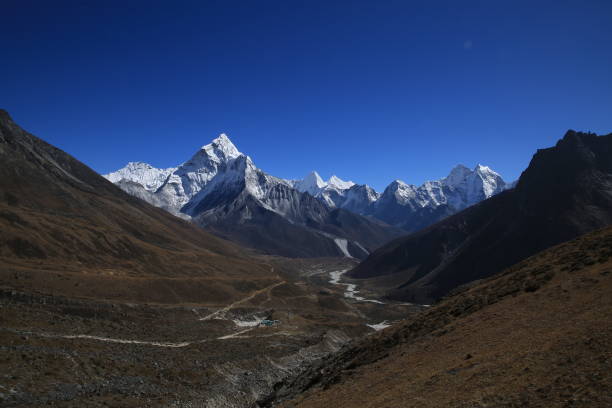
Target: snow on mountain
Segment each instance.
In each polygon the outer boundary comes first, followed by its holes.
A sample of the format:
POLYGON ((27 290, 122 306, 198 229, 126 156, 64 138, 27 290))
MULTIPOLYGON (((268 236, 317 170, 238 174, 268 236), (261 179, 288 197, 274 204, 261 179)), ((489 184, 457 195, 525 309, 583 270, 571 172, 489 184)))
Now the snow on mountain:
POLYGON ((233 200, 241 194, 246 194, 252 197, 264 208, 292 220, 295 215, 292 211, 294 207, 290 199, 285 196, 278 197, 274 194, 274 190, 281 186, 291 189, 284 180, 269 175, 256 167, 250 157, 242 154, 227 161, 224 165, 220 166, 215 176, 206 184, 200 190, 181 210, 192 216, 196 216, 233 200))
POLYGON ((313 196, 318 196, 322 192, 326 190, 333 190, 340 191, 347 190, 356 184, 351 181, 345 181, 333 174, 327 181, 324 181, 316 171, 311 171, 303 180, 286 180, 291 186, 302 192, 307 192, 313 196))
POLYGON ((147 191, 154 192, 164 183, 170 173, 176 170, 176 168, 159 169, 154 167, 149 164, 142 162, 130 162, 124 167, 114 172, 102 176, 114 183, 117 183, 122 180, 125 180, 137 183, 144 187, 147 191))
POLYGON ((425 207, 435 207, 446 204, 457 210, 470 206, 504 190, 505 184, 501 176, 488 167, 479 164, 472 170, 462 165, 456 166, 447 177, 440 180, 428 181, 419 186, 407 184, 400 180, 393 181, 385 190, 383 196, 392 195, 397 203, 414 208, 425 207))
POLYGON ((443 179, 444 184, 453 187, 458 186, 473 172, 469 168, 461 164, 459 164, 453 168, 447 177, 443 179))
POLYGON ((312 171, 303 180, 286 180, 291 186, 301 192, 306 192, 314 197, 318 198, 328 205, 331 208, 342 207, 341 203, 344 201, 345 192, 356 184, 351 181, 345 181, 334 175, 331 176, 328 181, 324 181, 316 171, 312 171))
MULTIPOLYGON (((358 185, 351 181, 345 181, 334 175, 325 182, 315 170, 301 180, 285 180, 271 176, 257 168, 251 159, 239 151, 226 134, 221 134, 210 143, 202 147, 186 162, 175 168, 157 169, 145 163, 129 163, 126 167, 104 176, 128 192, 180 216, 197 216, 201 223, 208 223, 210 219, 218 220, 223 217, 219 209, 239 196, 249 195, 262 207, 279 215, 292 222, 299 223, 309 217, 319 218, 316 212, 307 216, 303 204, 304 200, 290 191, 306 193, 322 202, 329 210, 344 209, 360 215, 372 216, 392 225, 411 231, 428 225, 444 217, 477 203, 510 187, 503 180, 500 175, 488 167, 479 164, 472 170, 461 164, 452 169, 448 176, 439 180, 428 181, 417 187, 397 179, 388 185, 382 194, 366 185, 358 185), (214 215, 201 215, 216 208, 214 215)), ((247 211, 239 217, 252 217, 247 211)))
POLYGON ((316 171, 311 171, 305 178, 301 180, 293 180, 291 183, 294 188, 301 192, 306 192, 314 196, 321 192, 321 190, 327 186, 327 184, 320 176, 316 171))
POLYGON ((210 158, 211 160, 219 162, 226 161, 230 159, 236 158, 242 155, 228 137, 225 133, 221 133, 220 135, 209 144, 202 147, 201 150, 206 152, 206 156, 210 158))
POLYGON ((413 208, 419 208, 429 206, 438 206, 443 199, 443 195, 441 191, 441 185, 439 181, 429 181, 425 183, 420 187, 417 187, 413 185, 407 184, 400 180, 394 180, 385 190, 382 197, 385 198, 389 196, 399 204, 413 208))
POLYGON ((355 184, 345 191, 343 196, 343 200, 340 204, 340 207, 360 214, 365 214, 370 206, 380 198, 380 194, 368 185, 359 185, 355 184))
POLYGON ((448 209, 438 214, 446 214, 459 211, 492 196, 508 188, 501 176, 488 167, 478 164, 473 170, 463 165, 458 165, 452 169, 448 176, 439 180, 428 181, 419 186, 408 184, 400 180, 396 180, 389 184, 382 194, 378 193, 368 185, 358 185, 350 181, 344 181, 334 175, 328 181, 324 181, 317 172, 313 171, 302 180, 293 180, 287 181, 290 185, 302 192, 307 192, 322 201, 330 208, 343 208, 364 215, 371 215, 398 226, 399 220, 407 218, 409 214, 401 214, 427 211, 431 212, 441 206, 447 206, 448 209))
MULTIPOLYGON (((323 192, 333 194, 352 188, 354 183, 344 181, 335 176, 325 183, 315 171, 303 180, 289 181, 274 177, 257 168, 251 158, 241 153, 226 135, 222 134, 209 144, 202 147, 186 162, 168 172, 162 182, 154 186, 149 183, 150 190, 139 182, 148 182, 139 166, 128 166, 121 177, 115 176, 116 184, 129 193, 177 215, 192 221, 223 237, 266 252, 287 256, 352 256, 363 257, 383 243, 400 235, 400 230, 375 220, 347 211, 335 209, 314 196, 323 192)), ((154 168, 146 167, 150 173, 154 168)))
POLYGON ((227 168, 230 163, 243 155, 225 134, 222 134, 209 144, 205 145, 192 156, 191 159, 177 167, 168 177, 164 183, 156 193, 165 205, 162 207, 174 213, 180 212, 181 208, 185 205, 197 194, 221 171, 227 168))
POLYGON ((339 178, 335 175, 332 175, 327 182, 327 187, 334 188, 340 190, 346 190, 352 187, 355 183, 351 181, 345 181, 339 178))
POLYGON ((456 166, 446 178, 440 182, 449 189, 446 194, 448 204, 458 210, 462 209, 475 204, 496 194, 506 189, 506 184, 499 174, 488 167, 478 164, 473 171, 462 165, 456 166))
POLYGON ((365 212, 393 225, 412 231, 421 228, 490 197, 506 189, 506 184, 499 174, 488 167, 479 164, 472 170, 463 165, 459 165, 452 169, 448 176, 440 180, 428 181, 419 186, 407 184, 399 180, 392 182, 381 195, 365 212))
MULTIPOLYGON (((266 196, 271 189, 280 184, 288 186, 286 181, 269 175, 258 169, 250 158, 239 151, 226 134, 221 134, 210 143, 201 147, 189 160, 177 167, 164 170, 157 169, 145 163, 130 163, 124 168, 105 176, 111 181, 119 185, 127 191, 169 211, 176 214, 194 215, 205 207, 201 202, 206 200, 211 202, 208 206, 214 205, 215 201, 209 199, 211 195, 227 195, 229 191, 245 190, 264 205, 280 213, 286 212, 289 205, 278 203, 265 203, 266 196), (146 194, 138 189, 139 185, 152 194, 146 194), (133 182, 128 185, 125 181, 133 182)), ((302 185, 326 185, 314 171, 311 177, 302 185)))

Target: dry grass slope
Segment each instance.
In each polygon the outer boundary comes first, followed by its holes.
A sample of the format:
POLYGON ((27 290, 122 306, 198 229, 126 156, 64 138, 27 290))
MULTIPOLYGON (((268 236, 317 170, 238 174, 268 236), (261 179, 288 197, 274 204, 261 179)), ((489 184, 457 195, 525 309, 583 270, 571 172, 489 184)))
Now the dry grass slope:
POLYGON ((296 390, 312 381, 316 385, 284 406, 293 407, 501 407, 612 407, 612 228, 607 228, 581 237, 535 255, 493 277, 465 288, 400 326, 391 328, 361 341, 310 371, 310 377, 295 382, 296 390))
POLYGON ((270 266, 253 258, 247 251, 127 194, 69 155, 26 132, 14 123, 5 111, 0 111, 0 249, 0 287, 60 295, 130 301, 142 301, 168 303, 187 302, 219 303, 239 297, 246 292, 266 286, 277 279, 270 266))

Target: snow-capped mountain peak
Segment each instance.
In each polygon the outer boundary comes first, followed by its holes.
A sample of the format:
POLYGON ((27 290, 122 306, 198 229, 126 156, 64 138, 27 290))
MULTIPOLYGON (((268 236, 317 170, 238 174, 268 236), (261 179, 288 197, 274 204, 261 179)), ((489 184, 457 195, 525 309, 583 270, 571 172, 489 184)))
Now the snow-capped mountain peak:
POLYGON ((315 197, 327 184, 325 182, 316 171, 312 171, 302 180, 294 181, 294 188, 301 192, 307 192, 315 197))
POLYGON ((452 169, 448 176, 440 181, 445 185, 449 187, 456 188, 470 181, 469 178, 478 177, 484 180, 488 180, 492 183, 496 184, 501 179, 500 175, 489 167, 478 163, 472 170, 461 164, 459 164, 452 169))
POLYGON ((472 171, 467 167, 461 164, 459 164, 453 168, 447 177, 443 180, 444 184, 451 187, 455 187, 461 184, 472 171))
POLYGON ((416 187, 412 185, 408 184, 401 180, 396 179, 385 189, 385 193, 393 195, 397 201, 399 203, 403 204, 407 202, 411 199, 415 197, 416 187))
POLYGON ((129 162, 126 166, 114 172, 103 175, 105 178, 114 183, 118 183, 122 180, 128 180, 140 184, 147 190, 152 192, 158 189, 165 181, 169 174, 176 170, 176 168, 159 169, 154 167, 147 163, 141 162, 129 162))
POLYGON ((311 184, 317 187, 321 188, 325 186, 326 185, 322 178, 320 176, 317 171, 313 171, 308 174, 304 180, 307 184, 311 184))
POLYGON ((489 167, 484 165, 478 164, 477 164, 473 171, 473 172, 478 174, 482 177, 487 178, 500 178, 501 176, 496 172, 489 167))
POLYGON ((163 207, 174 213, 179 214, 181 208, 202 190, 220 171, 224 171, 234 161, 244 155, 239 151, 226 134, 221 134, 209 143, 201 148, 187 161, 179 166, 171 173, 163 184, 159 189, 158 195, 165 204, 163 207))
MULTIPOLYGON (((488 198, 493 195, 498 193, 506 188, 506 184, 503 180, 500 175, 488 167, 478 164, 474 170, 474 174, 478 176, 482 181, 478 183, 481 190, 484 195, 484 198, 488 198)), ((478 198, 482 199, 483 197, 478 197, 478 198)))
POLYGON ((311 171, 304 179, 298 180, 285 180, 286 183, 301 192, 307 192, 314 196, 319 196, 327 190, 335 190, 337 193, 348 189, 355 185, 355 183, 351 181, 345 181, 334 175, 333 175, 325 182, 316 171, 311 171))
MULTIPOLYGON (((307 193, 322 202, 327 209, 344 209, 363 215, 373 216, 392 225, 411 231, 428 225, 437 220, 490 197, 508 188, 500 175, 487 166, 480 164, 471 169, 461 164, 455 166, 445 178, 425 182, 420 187, 397 180, 389 184, 381 195, 367 185, 358 185, 333 175, 326 181, 314 170, 301 180, 285 180, 274 177, 257 168, 251 159, 239 151, 227 135, 222 133, 200 149, 187 161, 176 168, 158 169, 145 163, 133 162, 106 177, 133 194, 180 216, 210 217, 222 217, 222 213, 207 213, 224 200, 235 199, 239 196, 252 203, 256 200, 260 206, 292 221, 300 219, 296 214, 298 192, 307 193), (124 179, 135 183, 122 183, 124 179)), ((241 215, 245 220, 254 215, 247 212, 241 215)))
POLYGON ((339 190, 344 190, 348 189, 354 185, 355 185, 355 183, 351 181, 345 181, 341 179, 335 175, 332 175, 327 182, 327 186, 335 188, 339 190))
POLYGON ((236 158, 242 154, 236 147, 225 133, 221 133, 218 137, 214 139, 211 143, 206 145, 201 148, 201 151, 203 151, 213 160, 219 162, 228 160, 236 158))
POLYGON ((452 169, 448 176, 439 180, 428 181, 419 186, 404 183, 400 180, 396 180, 389 185, 379 199, 373 205, 372 214, 377 217, 391 224, 401 226, 411 231, 431 224, 445 215, 449 215, 490 197, 506 189, 506 184, 499 174, 486 166, 479 164, 472 169, 460 164, 452 169))
MULTIPOLYGON (((286 184, 301 192, 306 192, 324 202, 329 208, 341 207, 346 198, 346 192, 357 184, 351 181, 345 181, 333 174, 326 183, 316 171, 311 171, 303 180, 283 180, 286 184)), ((360 195, 354 196, 351 201, 355 201, 358 196, 366 197, 369 195, 361 193, 360 195)), ((363 204, 367 204, 365 200, 363 204)))
POLYGON ((478 163, 472 170, 462 165, 455 166, 448 176, 440 181, 445 188, 450 189, 445 194, 447 203, 457 209, 462 209, 466 207, 488 198, 504 190, 506 185, 500 175, 487 166, 478 163))

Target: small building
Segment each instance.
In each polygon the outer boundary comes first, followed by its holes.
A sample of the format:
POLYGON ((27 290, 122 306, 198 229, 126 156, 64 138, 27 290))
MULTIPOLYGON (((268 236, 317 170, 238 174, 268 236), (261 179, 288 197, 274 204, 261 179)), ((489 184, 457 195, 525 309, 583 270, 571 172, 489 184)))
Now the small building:
POLYGON ((280 321, 278 320, 273 320, 263 319, 260 324, 264 326, 269 327, 279 324, 280 324, 280 321))

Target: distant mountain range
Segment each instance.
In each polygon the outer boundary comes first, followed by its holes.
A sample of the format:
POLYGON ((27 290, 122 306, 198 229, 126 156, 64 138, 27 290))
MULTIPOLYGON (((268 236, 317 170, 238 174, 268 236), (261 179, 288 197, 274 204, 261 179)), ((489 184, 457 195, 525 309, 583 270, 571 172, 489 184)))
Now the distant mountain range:
POLYGON ((294 257, 347 256, 362 258, 392 238, 417 230, 502 191, 509 186, 500 176, 488 167, 479 165, 473 170, 460 165, 454 168, 447 178, 426 183, 419 187, 397 180, 391 183, 381 195, 368 185, 361 185, 333 176, 326 182, 314 171, 302 180, 287 180, 272 176, 257 168, 250 157, 240 152, 224 133, 209 144, 202 147, 186 162, 174 168, 159 169, 143 162, 132 162, 122 169, 103 176, 127 192, 181 217, 190 219, 221 236, 268 253, 294 257))
POLYGON ((515 188, 484 201, 423 230, 394 241, 379 249, 348 274, 354 278, 367 279, 368 285, 387 289, 389 297, 423 303, 429 303, 443 296, 459 285, 490 276, 515 263, 537 252, 585 233, 612 224, 612 135, 600 136, 590 133, 569 131, 554 147, 538 150, 521 176, 515 188))
POLYGON ((267 253, 293 257, 346 256, 361 258, 390 239, 400 236, 404 232, 374 218, 360 215, 338 208, 332 208, 313 196, 294 189, 291 182, 267 174, 255 166, 251 158, 239 152, 226 135, 222 134, 196 152, 191 159, 175 168, 167 169, 156 169, 144 163, 132 163, 117 172, 105 176, 126 191, 174 214, 189 219, 220 236, 267 253))
POLYGON ((377 192, 368 185, 359 185, 349 181, 344 181, 333 175, 326 183, 316 172, 312 172, 302 180, 287 180, 298 191, 306 192, 318 198, 332 208, 343 208, 359 214, 373 216, 387 223, 401 228, 409 232, 418 230, 446 217, 514 186, 514 183, 506 183, 499 174, 488 167, 479 164, 472 170, 462 165, 457 165, 446 178, 434 181, 428 181, 420 186, 411 185, 399 180, 395 180, 387 186, 382 194, 377 192))

